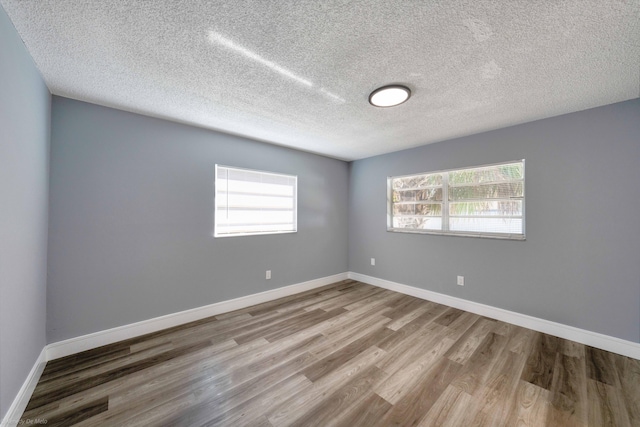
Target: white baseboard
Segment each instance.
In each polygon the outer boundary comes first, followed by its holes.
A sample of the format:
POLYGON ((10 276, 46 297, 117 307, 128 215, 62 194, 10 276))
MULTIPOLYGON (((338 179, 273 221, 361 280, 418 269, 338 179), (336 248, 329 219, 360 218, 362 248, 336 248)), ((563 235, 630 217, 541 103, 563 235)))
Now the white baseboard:
POLYGON ((50 344, 46 346, 46 355, 48 361, 135 337, 198 320, 273 300, 320 287, 343 280, 349 279, 347 272, 279 288, 226 301, 142 321, 50 344))
POLYGON ((348 277, 354 280, 405 294, 463 310, 523 327, 587 345, 640 360, 640 344, 633 342, 586 330, 490 306, 427 290, 353 272, 349 272, 348 277))
POLYGON ((39 356, 14 400, 8 410, 0 425, 3 427, 14 427, 20 424, 20 419, 29 401, 47 362, 46 355, 46 347, 42 349, 42 350, 39 356))
POLYGON ((48 360, 55 359, 149 333, 258 304, 313 289, 343 280, 350 279, 442 304, 513 324, 640 360, 640 344, 554 322, 454 297, 423 289, 353 272, 338 274, 271 290, 147 320, 50 344, 44 347, 14 401, 0 424, 3 427, 14 427, 18 424, 48 360))

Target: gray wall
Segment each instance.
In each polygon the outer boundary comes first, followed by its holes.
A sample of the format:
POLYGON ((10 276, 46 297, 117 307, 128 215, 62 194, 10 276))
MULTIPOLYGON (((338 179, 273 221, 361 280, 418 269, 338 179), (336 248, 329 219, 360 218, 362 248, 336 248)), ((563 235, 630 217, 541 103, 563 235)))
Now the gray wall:
POLYGON ((353 162, 351 166, 349 240, 349 267, 352 271, 522 313, 640 343, 640 227, 638 223, 640 206, 640 99, 621 103, 353 162), (386 231, 386 177, 507 161, 526 158, 526 242, 443 236, 393 233, 386 231), (465 287, 456 286, 456 275, 465 275, 465 287), (370 257, 376 257, 376 266, 370 266, 370 257))
POLYGON ((46 296, 46 262, 47 232, 49 125, 51 96, 31 58, 5 12, 0 5, 0 420, 5 415, 45 344, 46 296))
POLYGON ((347 271, 348 163, 210 131, 53 96, 52 116, 48 307, 48 341, 53 342, 101 330, 347 271), (298 232, 293 234, 213 239, 213 184, 215 163, 298 175, 298 232), (272 270, 272 280, 265 280, 266 269, 272 270))

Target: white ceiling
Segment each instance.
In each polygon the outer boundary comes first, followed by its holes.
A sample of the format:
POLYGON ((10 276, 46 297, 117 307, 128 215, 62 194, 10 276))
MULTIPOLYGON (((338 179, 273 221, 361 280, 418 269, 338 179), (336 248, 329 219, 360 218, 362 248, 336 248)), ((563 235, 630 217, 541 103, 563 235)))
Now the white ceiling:
POLYGON ((352 160, 640 97, 640 0, 465 0, 327 0, 142 1, 138 0, 0 0, 19 32, 53 94, 200 126, 347 160, 352 160), (370 91, 388 83, 402 83, 412 89, 412 99, 396 108, 379 109, 367 104, 370 91))

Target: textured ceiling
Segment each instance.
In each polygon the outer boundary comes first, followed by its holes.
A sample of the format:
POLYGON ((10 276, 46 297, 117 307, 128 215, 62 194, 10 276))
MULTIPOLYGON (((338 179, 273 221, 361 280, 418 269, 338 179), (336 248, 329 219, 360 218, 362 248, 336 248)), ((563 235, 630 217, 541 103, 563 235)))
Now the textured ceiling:
POLYGON ((639 97, 640 93, 640 0, 537 0, 433 0, 329 0, 140 1, 136 0, 0 0, 19 32, 53 94, 232 133, 347 160, 357 159, 639 97), (402 83, 412 89, 413 98, 398 107, 382 109, 368 105, 368 94, 374 89, 388 83, 402 83))

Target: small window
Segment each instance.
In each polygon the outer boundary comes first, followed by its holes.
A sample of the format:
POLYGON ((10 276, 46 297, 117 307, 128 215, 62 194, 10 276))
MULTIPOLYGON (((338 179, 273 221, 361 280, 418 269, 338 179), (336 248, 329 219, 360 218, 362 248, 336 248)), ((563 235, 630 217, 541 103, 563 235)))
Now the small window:
POLYGON ((288 175, 216 165, 215 170, 215 194, 214 237, 240 236, 264 234, 291 233, 297 231, 297 177, 288 175))
POLYGON ((524 240, 525 236, 525 175, 524 160, 508 163, 388 178, 388 230, 396 232, 425 233, 524 240))

